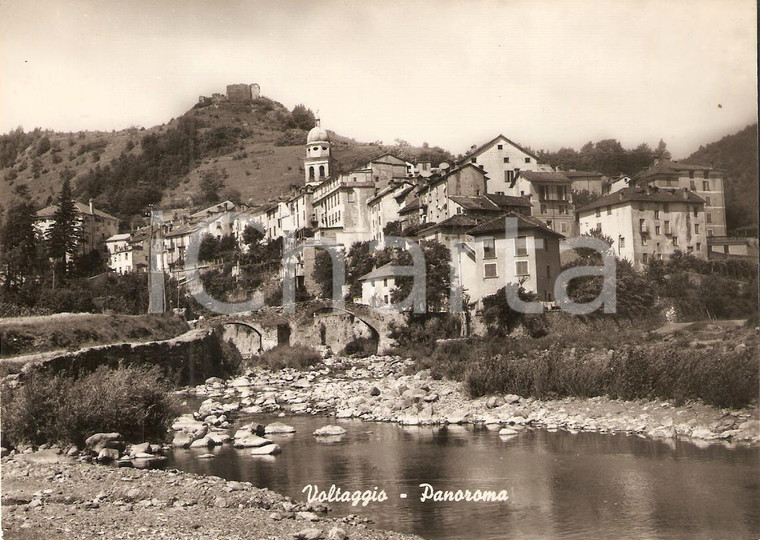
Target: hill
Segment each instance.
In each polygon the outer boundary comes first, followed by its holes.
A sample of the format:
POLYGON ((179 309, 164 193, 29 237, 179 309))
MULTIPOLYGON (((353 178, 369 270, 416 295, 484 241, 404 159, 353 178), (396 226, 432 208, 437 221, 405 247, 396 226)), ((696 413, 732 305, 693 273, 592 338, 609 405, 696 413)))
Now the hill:
POLYGON ((730 235, 737 227, 758 226, 758 188, 759 184, 757 124, 755 123, 734 134, 726 136, 718 141, 702 146, 695 152, 680 162, 712 166, 726 170, 725 180, 727 223, 730 235))
MULTIPOLYGON (((131 128, 119 131, 62 133, 36 129, 30 133, 18 129, 0 137, 0 201, 9 201, 24 185, 35 204, 42 207, 56 197, 64 178, 71 179, 75 196, 83 202, 92 197, 96 206, 128 222, 140 218, 150 203, 162 207, 198 207, 217 200, 206 200, 201 184, 203 177, 222 179, 225 187, 219 190, 218 197, 231 198, 250 204, 265 203, 303 184, 303 160, 307 129, 313 125, 313 113, 300 105, 292 111, 265 96, 246 102, 232 102, 222 99, 200 102, 184 114, 162 125, 149 128, 131 128)), ((388 151, 408 160, 429 159, 436 164, 443 160, 452 160, 451 154, 438 147, 417 148, 404 144, 388 146, 377 143, 362 143, 331 132, 333 148, 339 171, 345 171, 388 151)))

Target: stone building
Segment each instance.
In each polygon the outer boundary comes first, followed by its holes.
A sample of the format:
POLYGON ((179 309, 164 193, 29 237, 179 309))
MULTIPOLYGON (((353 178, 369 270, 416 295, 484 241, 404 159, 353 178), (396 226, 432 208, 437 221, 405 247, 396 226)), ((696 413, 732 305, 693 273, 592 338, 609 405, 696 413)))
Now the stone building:
MULTIPOLYGON (((82 237, 79 247, 79 253, 87 253, 93 250, 105 249, 105 240, 118 233, 119 219, 98 209, 94 208, 92 198, 88 204, 74 202, 75 214, 82 237)), ((40 236, 45 237, 55 222, 55 214, 58 209, 58 205, 52 205, 37 211, 35 219, 35 229, 40 236)))
POLYGON ((611 238, 613 242, 612 247, 617 256, 628 260, 639 270, 652 260, 665 260, 677 252, 690 254, 703 259, 707 259, 707 226, 705 215, 705 201, 689 189, 661 189, 654 186, 627 188, 605 196, 585 206, 578 210, 580 234, 590 234, 595 231, 611 238))
POLYGON ((634 176, 631 183, 637 186, 651 185, 659 188, 684 189, 691 191, 704 200, 705 210, 706 234, 710 236, 727 236, 724 185, 724 171, 720 169, 699 165, 686 164, 668 160, 657 160, 653 165, 634 176))

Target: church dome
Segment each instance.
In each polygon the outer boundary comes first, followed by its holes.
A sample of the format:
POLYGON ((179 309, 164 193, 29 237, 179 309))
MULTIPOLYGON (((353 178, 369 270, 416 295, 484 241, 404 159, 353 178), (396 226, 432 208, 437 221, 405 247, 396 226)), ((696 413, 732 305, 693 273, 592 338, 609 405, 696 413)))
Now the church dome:
POLYGON ((329 137, 326 131, 318 125, 309 131, 307 138, 307 144, 316 142, 320 142, 329 141, 329 137))

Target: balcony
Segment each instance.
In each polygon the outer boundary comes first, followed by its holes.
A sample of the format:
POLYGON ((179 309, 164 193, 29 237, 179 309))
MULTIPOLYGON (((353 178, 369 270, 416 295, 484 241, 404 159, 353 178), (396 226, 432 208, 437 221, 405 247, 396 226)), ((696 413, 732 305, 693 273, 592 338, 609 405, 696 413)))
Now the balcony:
POLYGON ((649 234, 649 226, 645 224, 642 224, 640 227, 640 233, 643 234, 649 234))

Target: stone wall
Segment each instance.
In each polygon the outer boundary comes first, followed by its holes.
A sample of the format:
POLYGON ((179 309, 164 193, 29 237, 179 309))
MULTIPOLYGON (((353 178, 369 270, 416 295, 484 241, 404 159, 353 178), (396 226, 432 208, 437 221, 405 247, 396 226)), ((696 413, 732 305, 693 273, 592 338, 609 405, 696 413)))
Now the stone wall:
POLYGON ((139 343, 125 343, 88 347, 76 351, 47 353, 14 358, 14 362, 24 362, 24 367, 20 376, 32 370, 40 370, 54 373, 63 372, 76 376, 93 371, 100 366, 116 367, 120 365, 156 365, 162 368, 177 386, 200 384, 208 377, 225 375, 224 370, 219 335, 211 329, 195 329, 170 340, 139 343))

